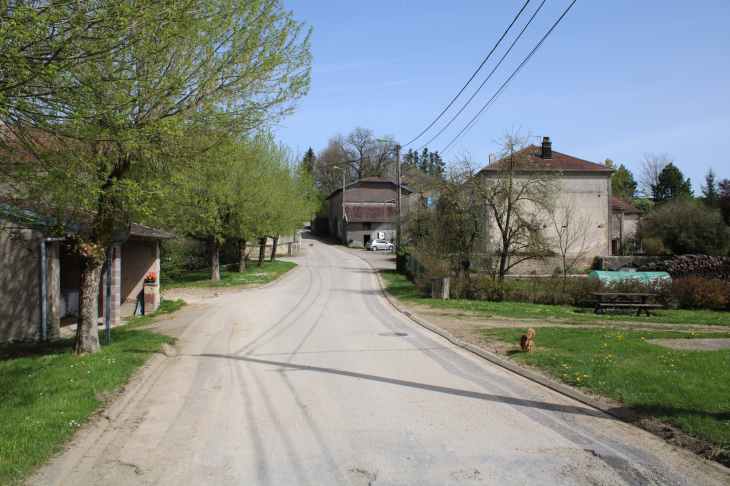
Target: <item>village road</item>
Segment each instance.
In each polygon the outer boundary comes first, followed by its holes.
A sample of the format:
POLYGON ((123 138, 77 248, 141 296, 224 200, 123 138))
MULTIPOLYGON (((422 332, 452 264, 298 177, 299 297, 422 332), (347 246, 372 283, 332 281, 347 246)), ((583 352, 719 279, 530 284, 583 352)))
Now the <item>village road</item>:
POLYGON ((394 485, 523 485, 650 484, 673 485, 727 484, 728 476, 685 451, 678 451, 655 437, 489 363, 418 326, 394 310, 382 296, 370 266, 352 254, 305 236, 306 255, 294 259, 300 266, 271 287, 217 297, 203 307, 180 337, 177 356, 167 358, 145 392, 133 401, 94 444, 63 484, 83 485, 394 485))

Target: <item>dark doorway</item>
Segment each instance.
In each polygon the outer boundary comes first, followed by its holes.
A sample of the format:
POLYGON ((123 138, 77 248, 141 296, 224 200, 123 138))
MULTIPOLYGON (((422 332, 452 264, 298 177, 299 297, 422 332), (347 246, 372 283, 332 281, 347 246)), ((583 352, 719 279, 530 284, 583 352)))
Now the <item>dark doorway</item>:
POLYGON ((370 235, 364 235, 363 238, 363 245, 364 247, 371 238, 370 235))

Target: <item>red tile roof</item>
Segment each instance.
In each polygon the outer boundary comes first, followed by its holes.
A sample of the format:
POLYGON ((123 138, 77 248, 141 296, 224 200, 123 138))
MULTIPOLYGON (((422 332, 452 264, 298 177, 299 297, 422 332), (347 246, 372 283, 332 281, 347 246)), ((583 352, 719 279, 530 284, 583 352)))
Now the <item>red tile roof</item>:
POLYGON ((346 203, 346 213, 348 222, 391 222, 396 220, 396 204, 352 204, 346 203))
POLYGON ((620 198, 616 197, 612 197, 612 209, 617 210, 623 210, 624 214, 641 214, 645 212, 645 211, 634 207, 624 201, 620 198))
MULTIPOLYGON (((553 159, 542 159, 542 147, 538 147, 534 145, 530 145, 515 153, 520 164, 517 168, 523 170, 545 170, 568 171, 600 171, 615 172, 615 169, 604 165, 591 162, 554 151, 552 151, 553 159)), ((502 159, 490 165, 483 167, 482 171, 499 171, 503 170, 507 163, 507 159, 502 159)))

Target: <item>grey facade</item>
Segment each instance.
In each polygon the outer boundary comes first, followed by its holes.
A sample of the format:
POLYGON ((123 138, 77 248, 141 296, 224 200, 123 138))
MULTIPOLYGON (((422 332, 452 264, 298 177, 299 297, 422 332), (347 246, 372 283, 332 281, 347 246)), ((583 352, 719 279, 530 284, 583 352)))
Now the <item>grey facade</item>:
MULTIPOLYGON (((364 246, 367 241, 379 238, 382 233, 387 241, 395 241, 396 231, 396 209, 397 185, 394 181, 390 181, 377 178, 368 178, 346 185, 344 189, 340 188, 333 192, 327 199, 329 203, 329 224, 330 234, 345 244, 364 246)), ((407 187, 402 185, 402 197, 404 201, 413 191, 407 187)))

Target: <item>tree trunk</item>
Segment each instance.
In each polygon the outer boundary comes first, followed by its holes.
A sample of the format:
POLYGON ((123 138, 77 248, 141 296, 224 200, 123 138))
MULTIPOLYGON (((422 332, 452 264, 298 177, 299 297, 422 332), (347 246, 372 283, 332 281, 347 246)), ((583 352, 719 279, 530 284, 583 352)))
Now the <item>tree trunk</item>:
POLYGON ((279 237, 277 236, 272 238, 273 242, 272 249, 272 251, 270 259, 270 263, 274 263, 275 261, 275 256, 276 254, 278 241, 279 237))
POLYGON ((246 270, 245 266, 246 250, 246 239, 238 238, 239 259, 238 272, 245 272, 246 270))
POLYGON ((259 241, 260 246, 259 250, 259 254, 258 267, 264 267, 265 254, 266 244, 268 237, 262 237, 259 241))
POLYGON ((506 274, 507 258, 508 257, 507 252, 503 251, 500 257, 499 279, 501 281, 503 280, 506 274))
POLYGON ((462 259, 460 263, 463 278, 469 279, 471 275, 470 274, 470 260, 466 259, 462 259))
POLYGON ((80 278, 79 309, 75 348, 75 352, 79 355, 83 355, 96 352, 100 350, 100 345, 98 333, 98 306, 99 284, 103 262, 103 259, 95 260, 80 260, 80 278))
POLYGON ((211 237, 209 244, 211 255, 211 281, 220 281, 219 255, 219 251, 221 246, 221 242, 215 237, 211 237))

